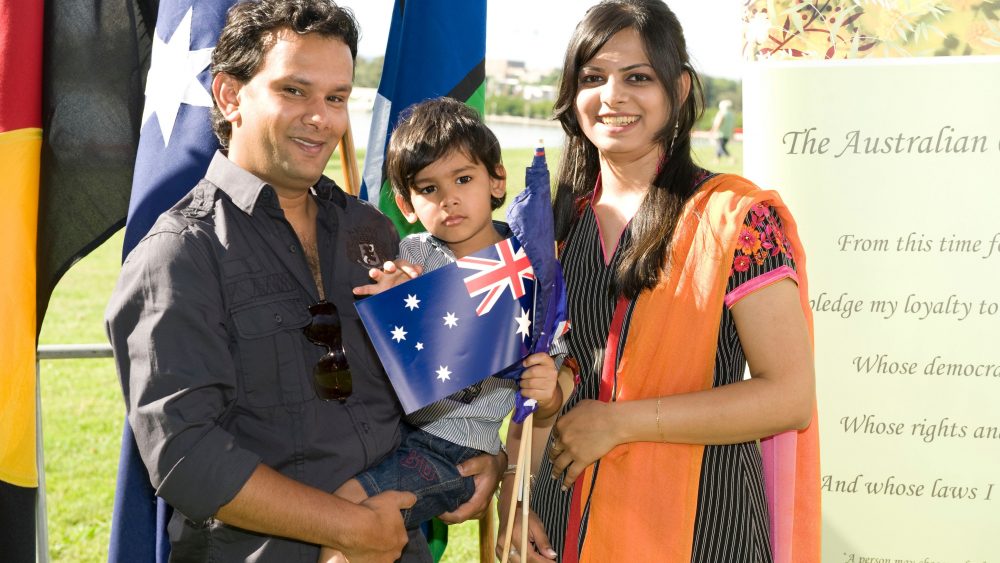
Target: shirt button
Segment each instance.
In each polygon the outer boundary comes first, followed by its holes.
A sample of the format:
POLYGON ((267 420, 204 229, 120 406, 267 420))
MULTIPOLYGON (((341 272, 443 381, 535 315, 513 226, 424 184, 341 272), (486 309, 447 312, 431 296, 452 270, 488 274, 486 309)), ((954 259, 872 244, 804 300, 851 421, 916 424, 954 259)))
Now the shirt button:
POLYGON ((277 324, 281 324, 283 321, 283 319, 281 315, 279 314, 275 314, 274 316, 274 320, 275 320, 277 324))
POLYGON ((290 244, 288 248, 289 252, 294 254, 295 253, 297 252, 295 244, 290 244))

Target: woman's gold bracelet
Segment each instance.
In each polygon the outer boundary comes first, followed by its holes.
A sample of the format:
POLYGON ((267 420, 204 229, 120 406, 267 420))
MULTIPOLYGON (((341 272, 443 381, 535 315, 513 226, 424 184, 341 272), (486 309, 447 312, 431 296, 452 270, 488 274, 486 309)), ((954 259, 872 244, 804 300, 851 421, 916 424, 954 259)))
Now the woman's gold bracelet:
POLYGON ((657 398, 656 407, 656 425, 660 442, 665 442, 660 422, 660 410, 661 402, 662 398, 657 398))

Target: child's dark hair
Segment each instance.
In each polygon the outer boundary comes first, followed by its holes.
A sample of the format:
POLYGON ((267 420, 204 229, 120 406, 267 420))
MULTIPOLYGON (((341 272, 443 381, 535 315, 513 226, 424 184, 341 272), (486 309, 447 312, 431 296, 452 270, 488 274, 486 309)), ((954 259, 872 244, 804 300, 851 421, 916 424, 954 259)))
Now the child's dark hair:
MULTIPOLYGON (((455 150, 460 150, 473 161, 483 164, 492 178, 499 180, 504 179, 499 170, 502 160, 499 143, 492 131, 484 124, 477 112, 465 104, 452 98, 442 97, 418 103, 405 110, 391 138, 386 154, 386 174, 396 194, 400 195, 407 203, 411 203, 411 190, 415 176, 424 168, 455 150)), ((498 198, 491 196, 491 209, 497 209, 503 205, 506 195, 498 198)))

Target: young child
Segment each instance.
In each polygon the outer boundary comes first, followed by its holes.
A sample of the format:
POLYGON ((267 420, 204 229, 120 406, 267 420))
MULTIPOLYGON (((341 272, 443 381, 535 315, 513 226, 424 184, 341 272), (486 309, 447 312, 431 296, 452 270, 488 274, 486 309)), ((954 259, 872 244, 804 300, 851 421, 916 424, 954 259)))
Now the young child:
MULTIPOLYGON (((410 235, 400 242, 400 258, 416 267, 411 273, 431 271, 511 236, 507 224, 492 220, 492 211, 502 206, 506 195, 506 180, 498 140, 473 109, 453 99, 441 98, 418 103, 405 115, 391 138, 386 157, 387 173, 400 209, 411 224, 419 219, 429 232, 410 235)), ((335 494, 357 502, 386 490, 414 491, 418 498, 416 505, 403 513, 408 529, 468 501, 474 491, 473 479, 461 476, 456 465, 485 452, 496 456, 502 447, 498 436, 501 422, 513 409, 517 381, 492 377, 406 416, 402 428, 402 443, 392 456, 344 484, 335 494)), ((520 383, 522 396, 538 401, 536 418, 554 417, 563 402, 556 366, 551 354, 539 353, 526 357, 520 383)), ((371 271, 374 284, 354 289, 356 295, 373 295, 410 278, 388 262, 385 269, 371 271)), ((558 340, 549 353, 562 354, 564 345, 558 340)))

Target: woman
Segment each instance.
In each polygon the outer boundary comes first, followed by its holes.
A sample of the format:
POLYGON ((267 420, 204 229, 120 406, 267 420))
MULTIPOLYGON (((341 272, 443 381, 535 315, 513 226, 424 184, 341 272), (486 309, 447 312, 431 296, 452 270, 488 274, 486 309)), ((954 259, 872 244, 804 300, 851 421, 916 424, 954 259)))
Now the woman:
MULTIPOLYGON (((690 131, 702 109, 700 82, 689 63, 682 31, 675 16, 660 0, 610 0, 591 8, 569 42, 555 113, 567 134, 556 202, 557 228, 573 326, 568 347, 580 366, 578 381, 553 429, 531 498, 533 513, 528 529, 535 549, 526 559, 574 561, 819 561, 819 483, 810 316, 806 298, 804 258, 793 221, 776 193, 762 191, 738 176, 711 174, 694 165, 690 155, 690 131), (747 364, 752 378, 742 379, 747 364)), ((501 509, 509 506, 512 481, 504 479, 501 509)))

